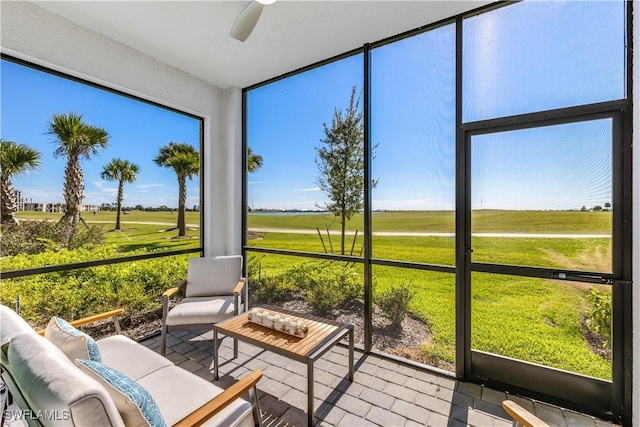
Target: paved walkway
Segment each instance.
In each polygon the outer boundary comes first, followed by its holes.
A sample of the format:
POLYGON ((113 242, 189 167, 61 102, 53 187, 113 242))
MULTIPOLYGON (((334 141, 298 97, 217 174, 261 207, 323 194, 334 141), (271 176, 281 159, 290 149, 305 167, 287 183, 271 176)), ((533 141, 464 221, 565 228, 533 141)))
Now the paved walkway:
MULTIPOLYGON (((578 413, 494 390, 480 385, 460 382, 375 356, 356 351, 356 372, 353 384, 347 380, 347 347, 336 346, 315 363, 316 426, 355 426, 444 426, 448 427, 465 426, 481 427, 488 426, 511 426, 511 420, 500 405, 507 398, 513 400, 553 426, 614 426, 611 423, 578 413)), ((225 388, 251 370, 260 369, 265 373, 258 385, 264 427, 306 426, 306 391, 306 365, 279 355, 239 342, 239 358, 232 360, 232 341, 226 337, 220 349, 220 380, 214 383, 225 388)), ((179 366, 212 382, 212 332, 201 334, 190 332, 177 332, 168 337, 167 357, 179 366)), ((159 352, 160 338, 156 336, 141 343, 159 352)))
MULTIPOLYGON (((556 238, 575 239, 598 238, 611 238, 611 235, 603 234, 564 234, 542 233, 472 233, 472 237, 509 238, 556 238)), ((455 237, 455 233, 447 232, 421 232, 399 231, 380 231, 378 232, 371 232, 373 236, 410 237, 455 237)), ((251 232, 266 233, 307 234, 318 234, 317 230, 303 229, 286 229, 264 228, 250 228, 247 230, 251 232)), ((336 230, 329 230, 330 235, 340 235, 342 231, 336 230)), ((355 236, 355 231, 346 231, 345 235, 355 236)), ((320 232, 324 235, 327 231, 320 232)))

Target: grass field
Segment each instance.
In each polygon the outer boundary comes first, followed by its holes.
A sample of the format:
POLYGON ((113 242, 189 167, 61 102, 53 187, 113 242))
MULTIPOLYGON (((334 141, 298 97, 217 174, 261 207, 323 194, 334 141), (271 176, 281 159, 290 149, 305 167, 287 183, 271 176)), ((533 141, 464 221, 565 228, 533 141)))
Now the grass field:
MULTIPOLYGON (((611 363, 590 350, 582 334, 581 323, 587 308, 585 299, 590 287, 548 280, 475 273, 472 278, 472 346, 476 349, 605 379, 611 379, 611 363)), ((423 360, 440 360, 452 365, 455 361, 455 275, 451 274, 373 265, 374 286, 378 290, 388 289, 392 284, 409 283, 416 292, 411 308, 412 314, 425 322, 432 334, 431 339, 422 345, 423 360)), ((390 245, 384 247, 386 258, 416 261, 453 260, 452 251, 438 247, 442 238, 421 238, 436 244, 430 251, 428 242, 413 248, 407 240, 398 242, 396 237, 384 238, 390 245), (407 259, 406 254, 414 254, 413 259, 407 259), (402 251, 393 252, 394 245, 402 251)), ((261 263, 261 274, 275 276, 304 263, 318 261, 304 258, 249 252, 249 261, 261 263)), ((307 248, 313 236, 267 233, 259 243, 261 247, 275 247, 296 250, 307 248)), ((545 263, 547 255, 532 248, 524 254, 535 264, 545 263)), ((356 263, 355 268, 358 272, 362 267, 356 263)))
MULTIPOLYGON (((101 227, 104 233, 104 243, 117 246, 120 252, 124 254, 142 248, 149 250, 178 250, 200 247, 199 212, 186 212, 187 234, 186 238, 178 238, 178 232, 175 228, 177 220, 177 213, 133 211, 129 214, 121 214, 121 231, 114 231, 116 213, 111 211, 98 211, 95 216, 91 213, 86 213, 82 216, 89 225, 101 227)), ((48 220, 55 221, 61 218, 62 214, 39 212, 18 212, 16 216, 20 219, 39 220, 48 220)))
MULTIPOLYGON (((472 216, 472 232, 578 234, 611 234, 611 212, 536 211, 475 210, 472 216)), ((388 211, 372 213, 372 231, 441 232, 455 232, 455 215, 453 211, 388 211)), ((340 230, 340 225, 334 216, 327 214, 293 214, 281 215, 250 213, 248 217, 248 228, 262 228, 315 230, 317 226, 322 231, 327 225, 332 230, 340 230)), ((357 229, 362 232, 364 223, 363 215, 357 214, 347 224, 347 229, 352 231, 357 229)))
MULTIPOLYGON (((128 223, 157 223, 176 224, 177 220, 177 212, 156 212, 138 211, 134 210, 127 214, 121 214, 121 221, 128 223)), ((116 215, 116 211, 97 211, 95 215, 91 212, 83 212, 82 217, 86 222, 92 223, 97 221, 111 223, 115 226, 116 215)), ((54 213, 27 211, 21 211, 16 214, 17 219, 46 220, 57 220, 62 217, 63 213, 54 213)), ((186 212, 186 223, 193 226, 198 227, 200 215, 199 212, 186 212)))
MULTIPOLYGON (((583 336, 581 323, 588 307, 585 299, 590 287, 566 282, 478 273, 472 275, 472 344, 473 348, 605 379, 611 379, 611 363, 590 350, 583 336)), ((611 238, 569 238, 551 237, 539 238, 485 237, 473 236, 473 261, 520 265, 549 267, 585 271, 611 272, 611 238)), ((433 337, 420 348, 426 359, 440 360, 452 364, 455 360, 455 276, 451 274, 373 265, 375 289, 382 290, 400 282, 409 283, 417 292, 411 307, 412 314, 427 324, 433 337)), ((519 233, 611 235, 611 212, 501 211, 483 210, 473 212, 473 233, 519 233)), ((105 234, 105 242, 117 246, 122 254, 141 248, 154 249, 181 249, 199 246, 199 212, 187 212, 187 223, 195 225, 188 232, 190 239, 176 239, 177 231, 173 229, 178 215, 167 212, 133 212, 122 216, 122 231, 112 231, 116 212, 100 212, 83 216, 88 222, 101 221, 105 234)), ((332 216, 322 214, 278 215, 250 214, 248 220, 250 228, 274 229, 273 233, 256 233, 257 238, 249 241, 250 246, 325 253, 317 234, 295 234, 275 231, 291 229, 314 231, 327 225, 333 230, 339 230, 339 225, 332 216)), ((455 237, 385 236, 373 235, 372 242, 374 258, 455 266, 455 237)), ((432 212, 378 212, 373 214, 373 231, 454 233, 454 212, 436 211, 432 212)), ((250 260, 260 259, 263 274, 277 275, 303 262, 318 262, 304 258, 250 253, 250 260)), ((23 219, 58 219, 61 215, 21 211, 17 216, 23 219)), ((363 217, 359 214, 348 225, 349 230, 363 230, 363 217)), ((354 255, 359 255, 364 240, 360 234, 354 244, 354 255)), ((336 249, 339 242, 339 235, 331 238, 336 249)), ((350 252, 353 236, 347 239, 350 252)), ((327 246, 327 235, 323 234, 327 246)))

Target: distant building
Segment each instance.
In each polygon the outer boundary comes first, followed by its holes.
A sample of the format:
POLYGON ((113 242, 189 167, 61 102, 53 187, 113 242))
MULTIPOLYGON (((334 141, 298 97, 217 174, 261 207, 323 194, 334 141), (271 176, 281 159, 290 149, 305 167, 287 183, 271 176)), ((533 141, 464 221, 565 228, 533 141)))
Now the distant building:
POLYGON ((23 206, 25 211, 31 211, 46 212, 45 207, 46 209, 46 205, 42 203, 25 202, 23 206))
POLYGON ((100 206, 98 205, 82 205, 80 206, 80 210, 81 212, 92 211, 98 211, 100 210, 100 206))
MULTIPOLYGON (((27 202, 27 198, 22 196, 21 191, 15 190, 18 203, 18 211, 33 211, 55 213, 60 213, 65 211, 63 203, 41 203, 33 202, 32 197, 27 202)), ((80 212, 96 211, 100 210, 100 205, 80 205, 80 212)))

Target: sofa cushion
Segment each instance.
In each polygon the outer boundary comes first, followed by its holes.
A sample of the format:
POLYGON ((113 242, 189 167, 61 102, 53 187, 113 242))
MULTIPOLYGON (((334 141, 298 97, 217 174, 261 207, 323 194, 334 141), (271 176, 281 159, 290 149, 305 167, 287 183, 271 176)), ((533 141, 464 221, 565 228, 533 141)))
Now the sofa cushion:
POLYGON ((240 279, 242 275, 242 257, 238 255, 232 256, 220 256, 213 258, 208 257, 198 258, 190 258, 187 277, 187 284, 185 292, 185 297, 199 297, 217 295, 230 295, 240 279))
MULTIPOLYGON (((186 325, 213 324, 233 316, 234 314, 234 296, 215 296, 211 297, 188 297, 183 299, 172 309, 168 313, 166 319, 166 324, 170 326, 173 325, 186 325)), ((239 304, 238 312, 243 312, 243 304, 239 304)))
POLYGON ((99 362, 102 362, 100 351, 96 343, 93 338, 75 328, 64 319, 54 316, 47 325, 44 336, 64 352, 63 353, 72 361, 76 359, 88 359, 99 362))
MULTIPOLYGON (((154 396, 162 414, 169 425, 173 425, 192 412, 219 394, 223 392, 221 388, 179 367, 172 366, 164 368, 142 378, 137 382, 148 390, 154 396)), ((237 399, 205 424, 207 426, 231 427, 248 425, 253 427, 254 423, 251 404, 243 399, 237 399)))
POLYGON ((146 347, 122 335, 116 335, 96 341, 102 356, 103 364, 114 368, 131 378, 137 380, 157 370, 167 366, 174 366, 171 361, 146 347))
POLYGON ((24 333, 28 333, 37 334, 30 325, 9 307, 0 304, 0 345, 7 343, 14 336, 24 333))
POLYGON ((47 425, 58 426, 90 426, 125 426, 117 409, 104 387, 75 367, 63 352, 46 339, 34 333, 26 333, 15 336, 6 346, 6 359, 2 364, 19 387, 19 391, 29 407, 32 411, 53 413, 57 419, 47 421, 47 425))
POLYGON ((101 364, 95 361, 79 359, 74 363, 90 376, 94 378, 104 386, 112 398, 123 420, 128 427, 167 427, 167 424, 161 414, 154 399, 146 389, 135 381, 113 368, 101 364))

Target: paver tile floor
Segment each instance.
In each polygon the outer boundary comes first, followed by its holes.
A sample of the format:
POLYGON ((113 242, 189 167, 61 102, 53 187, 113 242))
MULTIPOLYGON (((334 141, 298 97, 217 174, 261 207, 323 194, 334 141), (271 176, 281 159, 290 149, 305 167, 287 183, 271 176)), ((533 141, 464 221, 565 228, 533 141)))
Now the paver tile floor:
MULTIPOLYGON (((448 427, 461 426, 511 426, 512 421, 500 406, 503 399, 511 399, 552 426, 613 426, 609 422, 575 412, 470 383, 463 383, 373 355, 366 355, 356 350, 354 383, 348 382, 347 347, 336 346, 315 363, 315 426, 369 426, 444 426, 448 427)), ((258 385, 264 427, 306 426, 306 365, 239 341, 239 357, 232 360, 232 340, 225 337, 220 347, 220 379, 213 383, 225 388, 252 370, 261 369, 264 374, 258 385)), ((212 331, 204 333, 184 332, 172 333, 168 342, 167 357, 179 366, 209 381, 213 380, 212 331)), ((152 337, 141 342, 159 353, 160 337, 152 337)))

